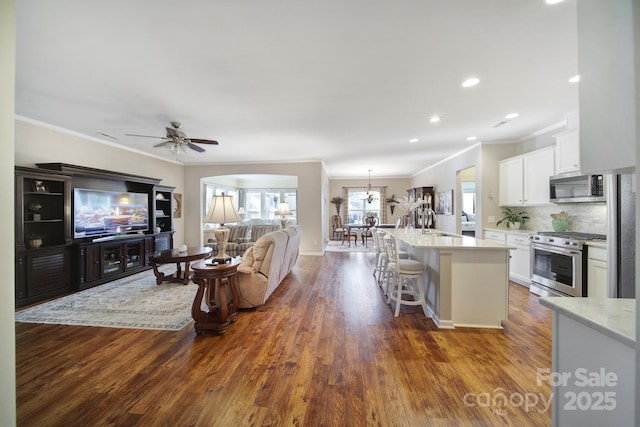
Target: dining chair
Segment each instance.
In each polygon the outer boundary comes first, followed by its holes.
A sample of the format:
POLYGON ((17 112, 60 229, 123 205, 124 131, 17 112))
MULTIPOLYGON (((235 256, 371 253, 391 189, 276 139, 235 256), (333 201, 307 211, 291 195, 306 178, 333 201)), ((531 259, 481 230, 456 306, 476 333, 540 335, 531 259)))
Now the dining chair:
POLYGON ((389 260, 387 265, 390 279, 387 286, 387 304, 394 300, 396 304, 394 317, 398 317, 401 305, 413 306, 420 305, 426 317, 428 312, 423 288, 422 277, 425 267, 420 261, 409 259, 401 259, 399 253, 397 240, 394 236, 387 235, 385 238, 385 246, 389 260))
POLYGON ((340 215, 333 215, 332 217, 333 229, 332 239, 335 240, 344 239, 345 228, 344 227, 340 215))
POLYGON ((356 231, 351 229, 348 225, 344 226, 343 227, 343 234, 342 232, 343 237, 341 245, 344 244, 345 240, 350 246, 352 235, 354 238, 354 243, 357 243, 357 235, 356 231))
POLYGON ((378 222, 378 218, 376 217, 364 217, 364 223, 369 227, 362 231, 362 243, 366 246, 367 239, 369 238, 373 238, 373 232, 376 231, 371 228, 375 228, 378 222))

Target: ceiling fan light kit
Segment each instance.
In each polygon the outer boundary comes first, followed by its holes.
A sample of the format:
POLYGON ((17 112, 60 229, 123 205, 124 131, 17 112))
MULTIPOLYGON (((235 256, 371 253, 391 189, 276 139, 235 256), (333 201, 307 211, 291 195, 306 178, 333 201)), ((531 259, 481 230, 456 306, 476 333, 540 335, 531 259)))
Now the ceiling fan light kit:
POLYGON ((130 134, 126 134, 127 136, 144 137, 150 138, 163 139, 164 142, 154 145, 154 147, 168 147, 170 151, 178 156, 178 160, 181 152, 187 152, 187 148, 188 148, 201 153, 205 151, 205 149, 195 144, 201 144, 218 145, 218 141, 204 139, 188 138, 185 133, 179 130, 182 126, 181 122, 174 121, 170 123, 172 127, 166 127, 166 136, 162 137, 146 135, 130 134))

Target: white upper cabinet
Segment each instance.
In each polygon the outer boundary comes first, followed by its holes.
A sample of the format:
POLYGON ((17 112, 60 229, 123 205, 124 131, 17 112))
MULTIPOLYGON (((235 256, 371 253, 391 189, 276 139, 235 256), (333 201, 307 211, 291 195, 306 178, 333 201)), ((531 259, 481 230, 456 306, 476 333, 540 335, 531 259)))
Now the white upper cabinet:
POLYGON ((554 147, 549 147, 520 156, 504 160, 499 163, 499 206, 516 206, 549 205, 549 177, 555 175, 554 147))
POLYGON ((504 160, 499 163, 499 200, 501 206, 515 206, 523 204, 524 174, 524 170, 523 159, 520 157, 504 160))
POLYGON ((579 132, 577 129, 555 135, 556 141, 556 166, 555 173, 560 174, 580 171, 580 147, 579 132))

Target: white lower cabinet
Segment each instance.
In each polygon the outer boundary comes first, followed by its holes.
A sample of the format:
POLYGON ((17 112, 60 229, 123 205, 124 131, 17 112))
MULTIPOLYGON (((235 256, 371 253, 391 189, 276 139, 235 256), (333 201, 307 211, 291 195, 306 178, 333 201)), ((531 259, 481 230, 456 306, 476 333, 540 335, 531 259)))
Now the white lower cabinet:
POLYGON ((485 239, 505 244, 511 245, 517 248, 510 251, 509 274, 509 279, 517 283, 528 287, 530 283, 530 248, 529 235, 525 233, 515 233, 489 230, 485 230, 485 239))
POLYGON ((530 243, 528 234, 518 233, 507 233, 507 244, 516 246, 516 250, 511 250, 510 279, 515 282, 528 287, 530 283, 530 243))
POLYGON ((494 241, 499 243, 506 244, 506 233, 501 231, 487 230, 485 230, 484 239, 494 241))
POLYGON ((588 249, 587 276, 587 297, 608 298, 608 288, 607 284, 608 280, 607 262, 607 251, 603 248, 593 246, 589 246, 588 249))

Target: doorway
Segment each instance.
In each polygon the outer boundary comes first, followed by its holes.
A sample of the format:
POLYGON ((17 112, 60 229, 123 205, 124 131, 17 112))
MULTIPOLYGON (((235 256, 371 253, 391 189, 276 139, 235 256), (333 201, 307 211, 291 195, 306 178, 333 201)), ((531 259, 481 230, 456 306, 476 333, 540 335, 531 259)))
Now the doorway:
POLYGON ((460 212, 457 219, 457 228, 461 234, 468 236, 475 237, 476 217, 477 208, 476 187, 476 168, 473 166, 458 172, 457 176, 459 200, 460 212))

